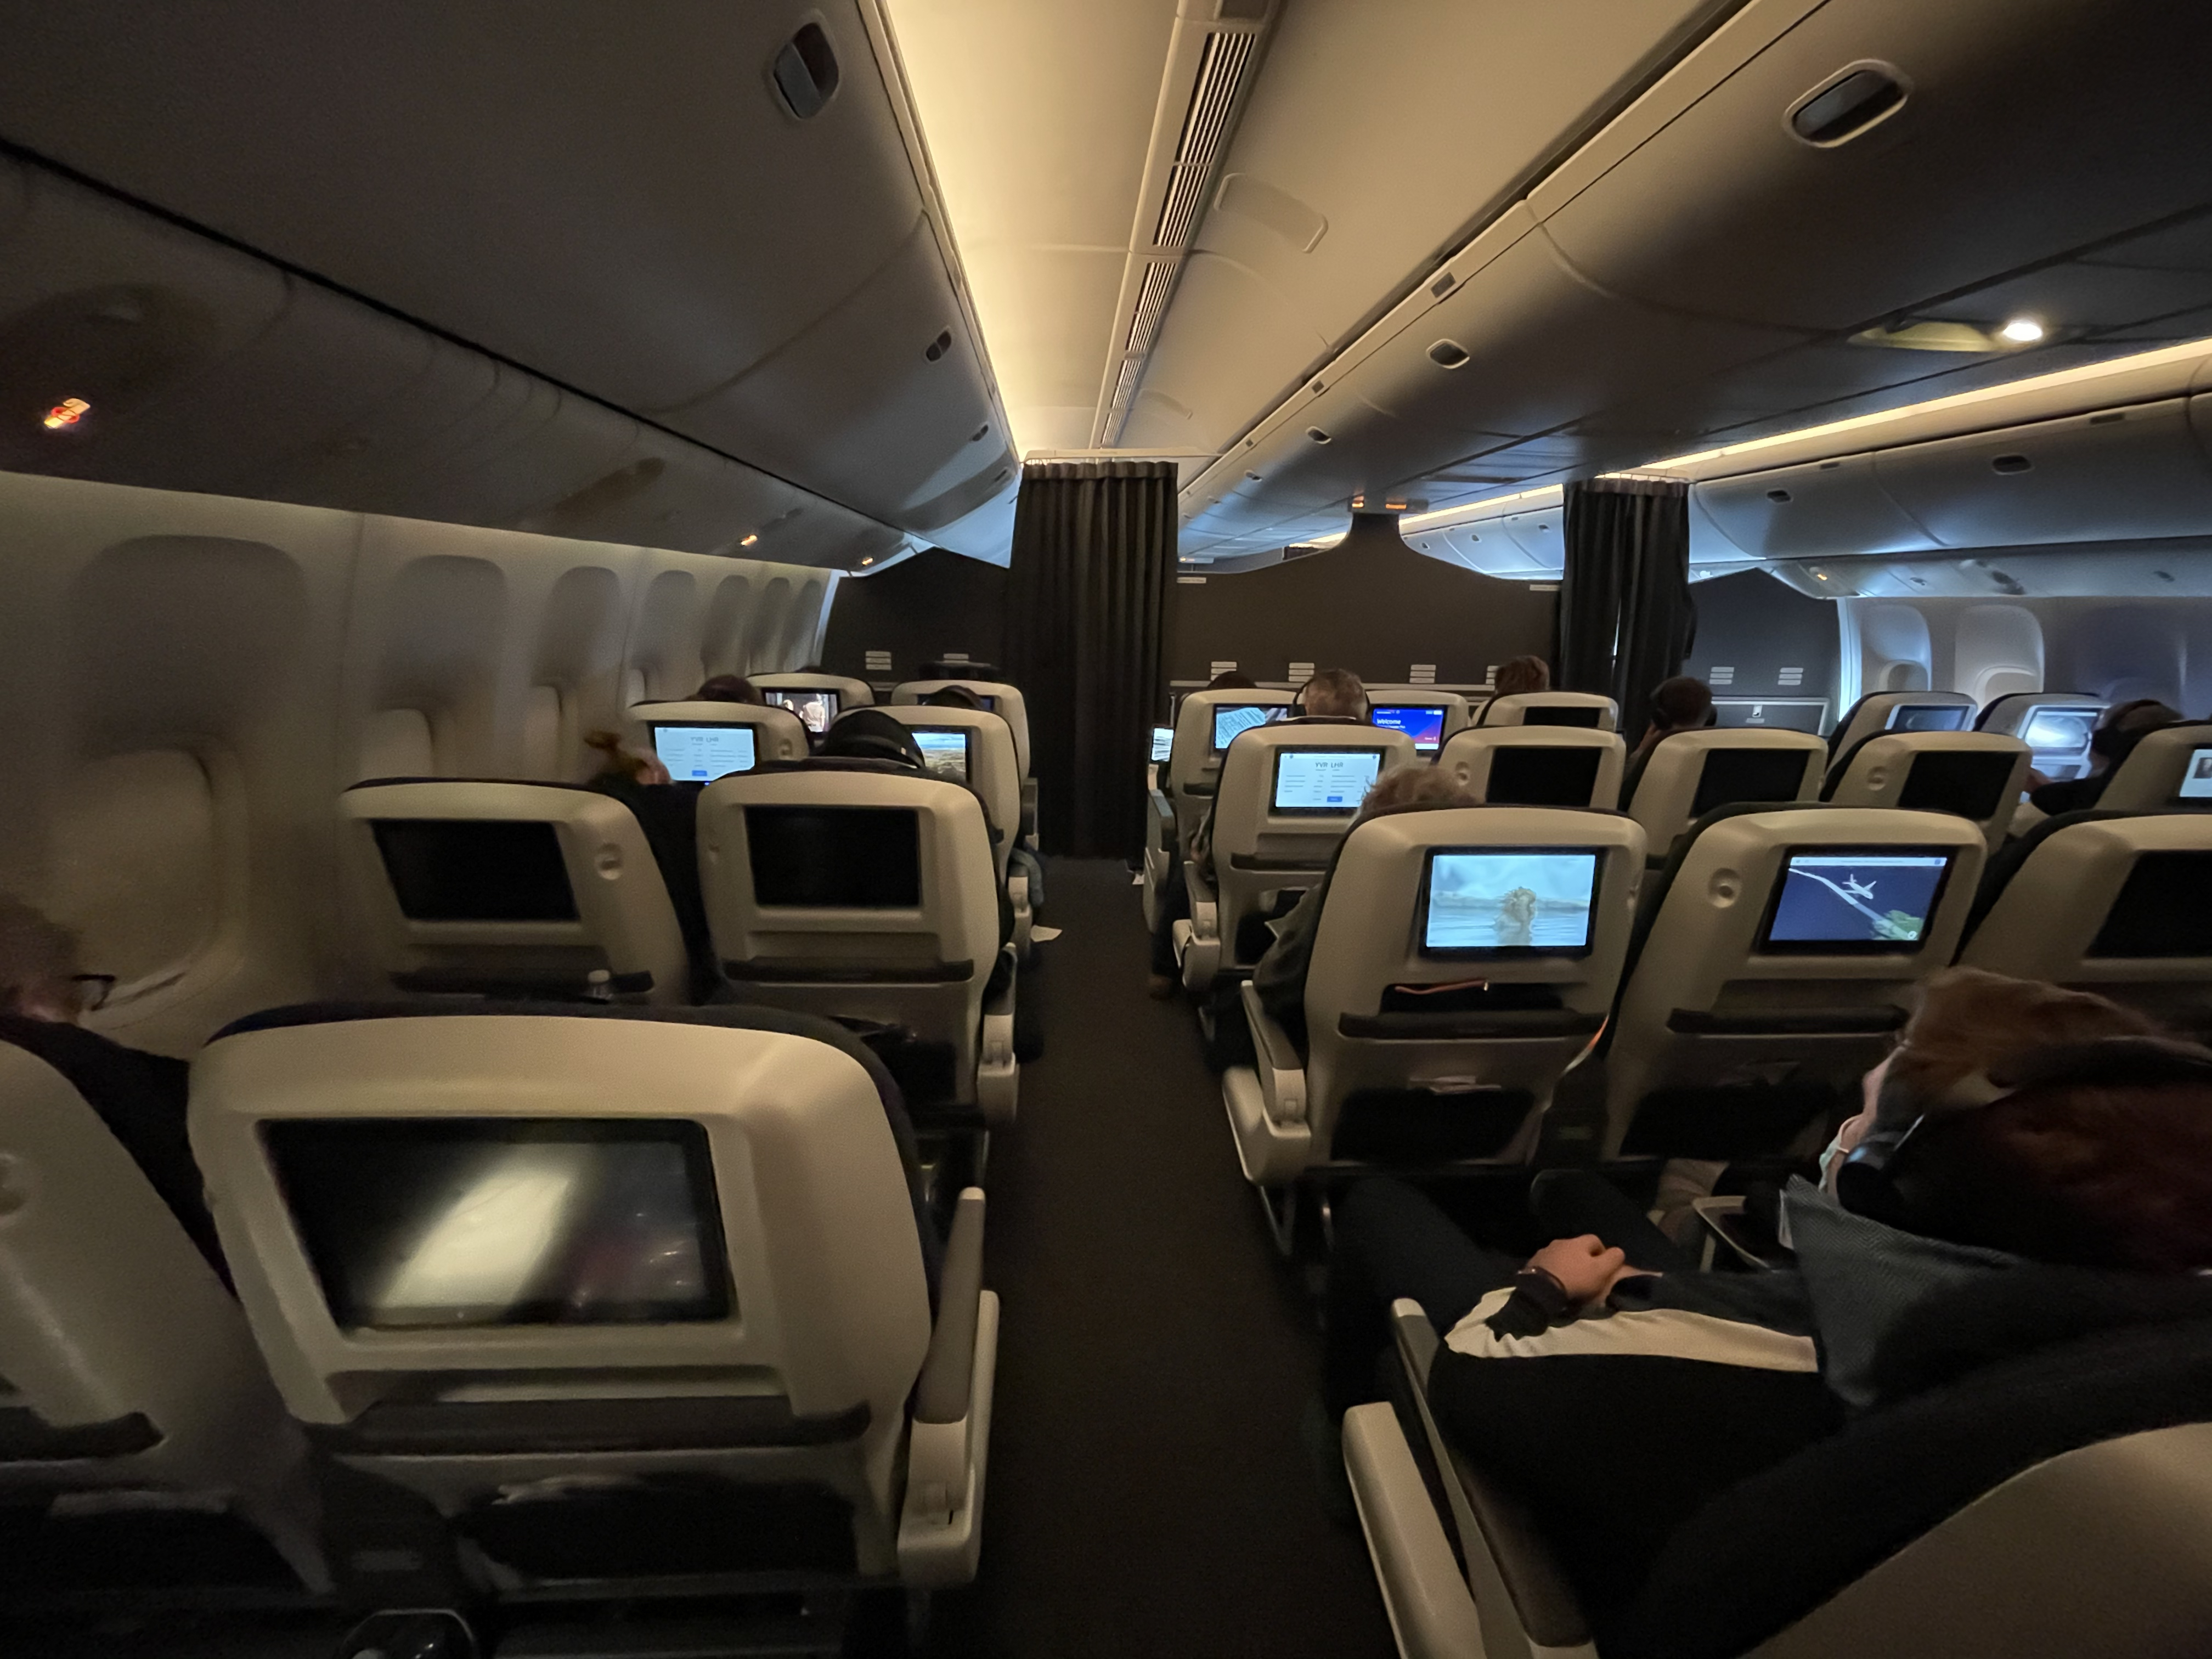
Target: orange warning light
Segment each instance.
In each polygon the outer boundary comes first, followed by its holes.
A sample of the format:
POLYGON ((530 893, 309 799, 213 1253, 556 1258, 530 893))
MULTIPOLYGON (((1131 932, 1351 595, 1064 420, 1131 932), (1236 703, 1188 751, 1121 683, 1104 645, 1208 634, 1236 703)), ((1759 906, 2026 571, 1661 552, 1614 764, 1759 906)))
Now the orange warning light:
POLYGON ((76 426, 89 410, 91 405, 84 399, 71 398, 64 400, 46 411, 42 418, 42 426, 50 430, 59 430, 76 426))

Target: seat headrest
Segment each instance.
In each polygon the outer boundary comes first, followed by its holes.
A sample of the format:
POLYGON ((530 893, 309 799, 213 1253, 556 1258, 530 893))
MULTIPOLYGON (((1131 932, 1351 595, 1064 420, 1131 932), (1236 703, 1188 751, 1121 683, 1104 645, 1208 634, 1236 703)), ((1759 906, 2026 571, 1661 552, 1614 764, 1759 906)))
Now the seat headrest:
POLYGON ((823 739, 817 752, 821 757, 879 760, 905 764, 916 770, 926 769, 927 763, 920 747, 905 724, 878 709, 869 708, 850 711, 835 722, 823 739))

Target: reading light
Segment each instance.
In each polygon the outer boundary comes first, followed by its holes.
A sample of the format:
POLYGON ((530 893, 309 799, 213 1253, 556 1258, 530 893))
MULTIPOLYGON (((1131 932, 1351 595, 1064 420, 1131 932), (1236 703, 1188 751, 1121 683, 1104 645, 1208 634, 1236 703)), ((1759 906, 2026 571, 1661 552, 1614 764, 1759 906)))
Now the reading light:
POLYGON ((48 430, 61 430, 76 425, 89 410, 91 405, 84 399, 72 398, 64 399, 46 411, 42 417, 42 425, 48 430))
POLYGON ((749 547, 757 544, 759 539, 758 532, 750 532, 741 539, 739 545, 743 547, 749 547))
POLYGON ((1998 331, 2002 337, 2014 343, 2027 344, 2036 343, 2045 337, 2046 331, 2044 325, 2033 319, 2022 317, 2008 320, 1998 331))
POLYGON ((864 557, 860 562, 864 567, 873 563, 874 560, 872 556, 864 557))

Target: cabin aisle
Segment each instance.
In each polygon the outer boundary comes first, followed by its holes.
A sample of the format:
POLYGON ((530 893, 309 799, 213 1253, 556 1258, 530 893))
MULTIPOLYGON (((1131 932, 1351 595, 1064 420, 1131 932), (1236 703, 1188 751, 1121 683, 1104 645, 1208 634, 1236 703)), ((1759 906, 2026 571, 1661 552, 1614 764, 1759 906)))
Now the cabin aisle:
POLYGON ((1256 1200, 1241 1177, 1214 1079, 1204 1064, 1188 1006, 1146 998, 1146 939, 1130 873, 1114 862, 1054 860, 1048 873, 1050 920, 1065 935, 1040 951, 1046 1036, 1047 1058, 1024 1068, 1019 1121, 992 1148, 988 1277, 1004 1305, 981 1572, 974 1589, 939 1597, 929 1652, 950 1659, 1383 1659, 1395 1651, 1362 1540, 1322 1515, 1299 1435, 1299 1414, 1317 1376, 1318 1329, 1267 1239, 1256 1200))

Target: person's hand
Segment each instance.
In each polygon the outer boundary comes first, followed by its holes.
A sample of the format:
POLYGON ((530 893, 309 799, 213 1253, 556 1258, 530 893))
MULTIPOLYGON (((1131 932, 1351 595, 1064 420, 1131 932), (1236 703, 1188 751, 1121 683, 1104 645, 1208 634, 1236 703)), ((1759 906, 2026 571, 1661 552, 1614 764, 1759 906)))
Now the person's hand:
POLYGON ((1552 1241, 1530 1258, 1527 1266, 1550 1273, 1577 1305, 1601 1299, 1622 1279, 1646 1271, 1628 1267, 1622 1249, 1607 1247, 1594 1234, 1552 1241))

